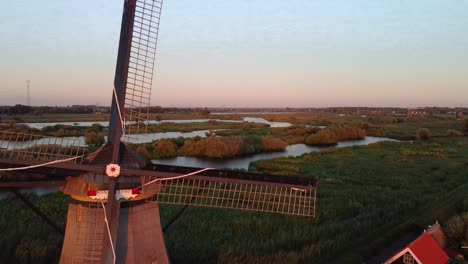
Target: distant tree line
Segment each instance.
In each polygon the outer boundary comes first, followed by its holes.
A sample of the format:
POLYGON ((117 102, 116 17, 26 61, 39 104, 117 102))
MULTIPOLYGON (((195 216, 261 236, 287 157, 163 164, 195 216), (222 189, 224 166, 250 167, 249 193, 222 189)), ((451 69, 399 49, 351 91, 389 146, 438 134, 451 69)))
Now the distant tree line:
POLYGON ((148 108, 150 114, 151 113, 178 113, 195 114, 199 114, 206 115, 210 114, 210 110, 206 107, 202 108, 184 108, 166 107, 156 106, 152 106, 148 108))
MULTIPOLYGON (((19 104, 12 106, 0 106, 0 114, 13 115, 18 115, 33 114, 37 115, 48 114, 80 114, 95 113, 97 109, 96 110, 96 106, 86 105, 61 106, 30 106, 19 104)), ((109 108, 105 108, 99 107, 101 112, 103 108, 107 112, 109 108)))
MULTIPOLYGON (((30 106, 19 104, 17 104, 13 106, 0 106, 0 114, 13 115, 36 114, 36 115, 49 114, 86 114, 98 112, 105 113, 110 113, 110 106, 81 105, 63 106, 30 106)), ((202 108, 176 108, 172 107, 164 108, 160 106, 149 106, 151 107, 137 108, 133 110, 140 110, 144 112, 148 111, 150 113, 184 113, 191 114, 196 113, 204 115, 210 114, 210 110, 206 107, 202 108)))

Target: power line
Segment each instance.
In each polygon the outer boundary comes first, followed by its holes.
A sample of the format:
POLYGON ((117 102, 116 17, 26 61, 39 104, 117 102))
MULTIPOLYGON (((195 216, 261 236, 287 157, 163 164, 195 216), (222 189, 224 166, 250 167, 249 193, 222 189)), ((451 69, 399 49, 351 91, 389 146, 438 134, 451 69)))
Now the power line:
POLYGON ((26 104, 27 106, 31 106, 30 90, 30 80, 27 80, 27 93, 26 104))

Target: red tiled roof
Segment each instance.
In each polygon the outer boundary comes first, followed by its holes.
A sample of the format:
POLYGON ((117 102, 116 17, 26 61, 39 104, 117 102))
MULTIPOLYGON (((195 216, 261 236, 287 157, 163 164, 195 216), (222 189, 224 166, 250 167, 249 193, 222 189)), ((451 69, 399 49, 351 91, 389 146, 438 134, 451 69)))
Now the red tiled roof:
POLYGON ((425 233, 408 246, 415 255, 421 262, 423 264, 429 263, 432 264, 445 264, 448 262, 449 258, 442 248, 441 248, 430 234, 425 233))

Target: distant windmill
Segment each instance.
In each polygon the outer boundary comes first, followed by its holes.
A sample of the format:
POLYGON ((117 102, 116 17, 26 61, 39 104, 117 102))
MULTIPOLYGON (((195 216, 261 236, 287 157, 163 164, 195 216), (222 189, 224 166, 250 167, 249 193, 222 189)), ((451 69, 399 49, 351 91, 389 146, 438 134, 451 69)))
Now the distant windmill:
MULTIPOLYGON (((0 132, 0 171, 3 175, 0 187, 19 187, 29 185, 31 181, 19 182, 19 177, 26 179, 32 175, 46 175, 47 179, 63 176, 69 177, 62 191, 72 197, 68 209, 66 230, 60 263, 169 263, 163 239, 159 217, 159 204, 172 204, 254 211, 311 217, 315 217, 315 206, 317 181, 313 179, 184 167, 177 167, 149 164, 120 140, 147 129, 143 121, 147 119, 157 41, 162 4, 162 0, 125 0, 122 21, 109 127, 108 141, 95 152, 89 153, 75 140, 55 138, 46 138, 36 135, 0 132)), ((33 182, 38 186, 42 182, 33 182)))

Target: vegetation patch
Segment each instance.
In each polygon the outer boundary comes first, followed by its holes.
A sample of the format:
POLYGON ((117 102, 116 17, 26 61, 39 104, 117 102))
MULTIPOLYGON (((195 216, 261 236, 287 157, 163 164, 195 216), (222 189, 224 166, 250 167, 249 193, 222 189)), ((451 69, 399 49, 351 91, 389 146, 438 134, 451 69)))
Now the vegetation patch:
MULTIPOLYGON (((63 240, 63 236, 57 232, 46 223, 21 201, 12 194, 6 193, 1 194, 6 194, 5 198, 0 200, 0 228, 1 232, 0 241, 0 259, 2 263, 58 263, 61 251, 63 240)), ((27 198, 59 226, 65 228, 65 224, 69 197, 62 193, 57 192, 41 196, 37 196, 33 194, 26 194, 27 198)))
POLYGON ((263 152, 280 151, 285 150, 287 143, 280 139, 269 136, 265 137, 253 136, 241 137, 243 136, 230 136, 226 137, 210 137, 196 141, 197 140, 186 140, 180 151, 180 155, 212 158, 225 158, 245 155, 263 152))
POLYGON ((90 127, 86 129, 84 137, 85 137, 85 144, 91 147, 96 147, 100 146, 105 143, 105 135, 103 131, 103 127, 100 124, 96 123, 90 127))
POLYGON ((332 145, 336 144, 340 141, 363 139, 366 137, 366 132, 362 129, 355 126, 347 125, 342 126, 329 127, 319 131, 314 134, 309 136, 305 139, 305 143, 309 145, 332 145))
POLYGON ((201 130, 212 130, 235 129, 245 129, 267 127, 269 126, 266 124, 247 122, 222 122, 214 120, 209 120, 211 121, 203 122, 177 123, 171 122, 165 122, 158 124, 152 124, 148 126, 148 133, 173 132, 189 132, 201 130))
POLYGON ((447 137, 447 130, 452 130, 463 131, 464 127, 463 126, 464 122, 452 119, 434 119, 428 120, 424 119, 420 120, 407 120, 403 122, 387 124, 369 124, 366 130, 368 135, 371 136, 387 137, 402 140, 413 140, 417 139, 417 135, 416 131, 421 128, 427 128, 430 132, 430 136, 435 137, 447 137))
POLYGON ((220 159, 223 158, 229 158, 263 152, 284 151, 288 144, 284 141, 278 138, 271 136, 228 136, 224 137, 210 136, 206 138, 197 137, 186 139, 181 137, 174 139, 163 139, 150 143, 136 145, 132 145, 140 153, 144 156, 150 159, 158 159, 173 158, 177 156, 189 156, 220 159))

